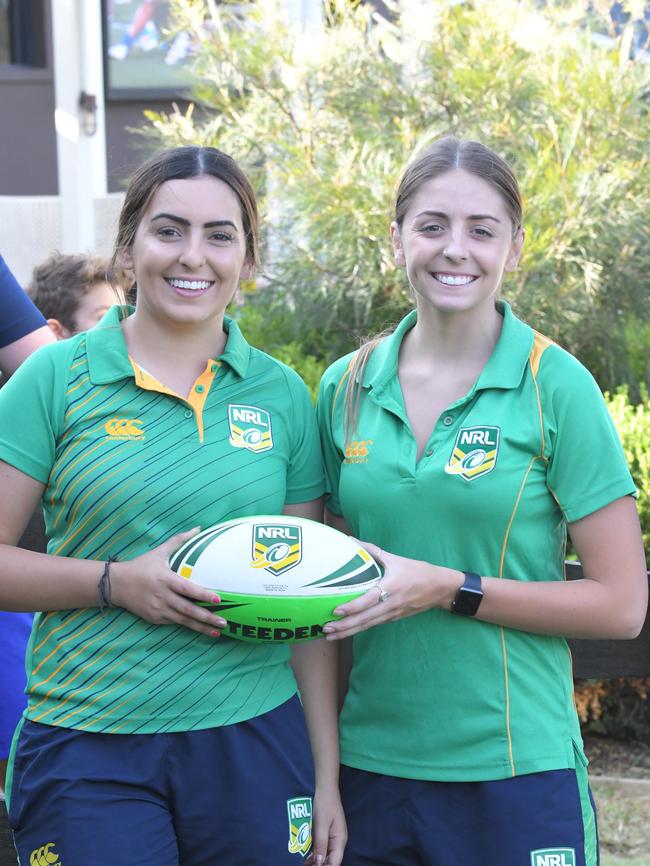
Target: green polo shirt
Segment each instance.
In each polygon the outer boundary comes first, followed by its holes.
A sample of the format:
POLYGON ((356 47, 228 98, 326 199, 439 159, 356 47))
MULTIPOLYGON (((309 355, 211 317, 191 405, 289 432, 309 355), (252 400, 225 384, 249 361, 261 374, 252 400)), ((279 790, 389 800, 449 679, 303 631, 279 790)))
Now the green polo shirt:
MULTIPOLYGON (((204 527, 239 516, 282 513, 285 504, 312 500, 323 493, 323 480, 317 426, 307 389, 295 372, 247 343, 235 322, 226 318, 227 342, 223 356, 209 360, 187 399, 171 392, 130 361, 120 325, 120 307, 112 308, 97 327, 31 356, 0 392, 0 458, 44 484, 43 502, 50 554, 104 560, 110 555, 130 560, 194 525, 204 527)), ((216 640, 180 626, 153 625, 122 609, 107 610, 103 616, 96 608, 45 612, 36 617, 27 657, 29 703, 27 715, 32 721, 99 732, 144 733, 198 729, 233 723, 259 715, 286 701, 296 690, 286 647, 245 643, 223 637, 216 640)))
MULTIPOLYGON (((417 319, 414 311, 372 352, 365 372, 357 427, 351 441, 345 442, 344 392, 351 355, 336 362, 322 377, 318 409, 331 511, 344 516, 354 535, 400 555, 466 571, 524 581, 563 581, 566 525, 635 490, 614 426, 594 379, 577 360, 518 320, 504 302, 498 305, 504 320, 499 342, 473 388, 441 414, 419 462, 397 375, 398 352, 403 336, 417 319)), ((571 766, 584 759, 573 697, 570 654, 565 640, 510 629, 454 615, 444 610, 432 610, 375 628, 354 637, 354 667, 341 719, 342 759, 346 765, 397 776, 431 780, 478 781, 571 766)))

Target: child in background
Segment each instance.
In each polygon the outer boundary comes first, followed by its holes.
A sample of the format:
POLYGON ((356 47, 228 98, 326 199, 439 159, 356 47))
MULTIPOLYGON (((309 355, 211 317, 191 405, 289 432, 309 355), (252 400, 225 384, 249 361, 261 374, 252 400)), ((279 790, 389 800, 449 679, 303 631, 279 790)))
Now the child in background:
POLYGON ((27 292, 45 318, 56 339, 64 339, 91 328, 98 323, 112 305, 124 302, 124 292, 121 287, 115 287, 109 282, 107 274, 109 263, 99 257, 81 254, 77 255, 67 255, 56 252, 35 268, 27 292))

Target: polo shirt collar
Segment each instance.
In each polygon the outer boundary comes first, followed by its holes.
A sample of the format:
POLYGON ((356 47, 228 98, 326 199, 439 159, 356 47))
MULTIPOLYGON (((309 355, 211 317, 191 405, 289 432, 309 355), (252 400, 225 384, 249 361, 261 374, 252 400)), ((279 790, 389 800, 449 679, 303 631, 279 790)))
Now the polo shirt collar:
POLYGON ((224 352, 219 358, 226 362, 240 377, 244 378, 247 372, 251 353, 251 348, 242 333, 236 321, 230 317, 224 316, 224 329, 227 334, 227 340, 224 352))
POLYGON ((491 388, 509 389, 518 387, 525 372, 533 344, 534 334, 532 328, 515 316, 510 306, 506 301, 500 300, 497 304, 497 309, 504 319, 499 339, 486 365, 480 375, 476 384, 475 390, 491 388))
MULTIPOLYGON (((136 308, 129 306, 125 309, 120 306, 114 306, 109 309, 96 326, 85 334, 90 380, 95 384, 104 384, 126 378, 132 378, 134 373, 129 359, 123 332, 119 324, 126 316, 132 314, 136 308)), ((246 375, 249 364, 251 349, 235 321, 227 315, 224 319, 224 329, 227 334, 226 346, 222 355, 217 359, 225 362, 243 379, 246 375)))
MULTIPOLYGON (((496 307, 504 319, 499 339, 486 365, 480 375, 472 391, 490 388, 514 388, 518 386, 524 374, 533 343, 534 333, 530 327, 515 316, 509 304, 503 300, 498 300, 496 307)), ((390 336, 381 341, 373 351, 368 361, 364 378, 364 386, 376 392, 382 392, 396 380, 399 351, 404 336, 417 322, 417 311, 413 310, 404 317, 390 336)))
MULTIPOLYGON (((105 314, 97 325, 85 333, 85 338, 90 380, 95 384, 103 384, 134 376, 134 372, 129 360, 126 344, 120 323, 125 316, 124 309, 119 306, 113 306, 105 314)), ((134 311, 134 307, 128 307, 128 314, 134 311)))

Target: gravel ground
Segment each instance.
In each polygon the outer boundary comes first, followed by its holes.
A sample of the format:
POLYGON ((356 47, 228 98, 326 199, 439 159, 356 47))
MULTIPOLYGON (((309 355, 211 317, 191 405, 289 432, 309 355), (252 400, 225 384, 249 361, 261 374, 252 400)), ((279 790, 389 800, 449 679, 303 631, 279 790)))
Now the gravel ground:
POLYGON ((608 738, 588 737, 585 741, 585 749, 590 761, 591 784, 597 806, 602 854, 601 866, 650 866, 650 746, 636 742, 622 742, 608 738), (610 780, 624 780, 621 784, 610 780), (608 781, 600 780, 607 776, 608 781))
POLYGON ((588 736, 584 738, 585 750, 590 762, 590 774, 595 775, 614 776, 624 778, 633 778, 650 780, 650 745, 637 742, 627 742, 605 737, 588 736))

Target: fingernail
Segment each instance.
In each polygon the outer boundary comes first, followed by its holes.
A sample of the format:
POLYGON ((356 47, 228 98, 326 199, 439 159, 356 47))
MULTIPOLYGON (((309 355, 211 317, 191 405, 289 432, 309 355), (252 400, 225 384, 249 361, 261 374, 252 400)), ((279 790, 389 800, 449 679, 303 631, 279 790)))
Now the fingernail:
POLYGON ((212 595, 211 601, 214 603, 220 603, 221 601, 221 600, 220 596, 216 595, 214 595, 213 597, 212 595))
POLYGON ((212 636, 215 638, 219 638, 221 635, 222 634, 218 631, 214 630, 211 632, 211 636, 212 636))
POLYGON ((332 633, 335 629, 333 627, 329 625, 325 625, 324 627, 323 625, 323 632, 326 634, 332 633))
POLYGON ((341 616, 345 614, 344 608, 343 610, 342 608, 338 608, 333 610, 333 615, 337 616, 341 616))
POLYGON ((217 627, 220 629, 224 629, 228 622, 220 618, 217 621, 217 627))

